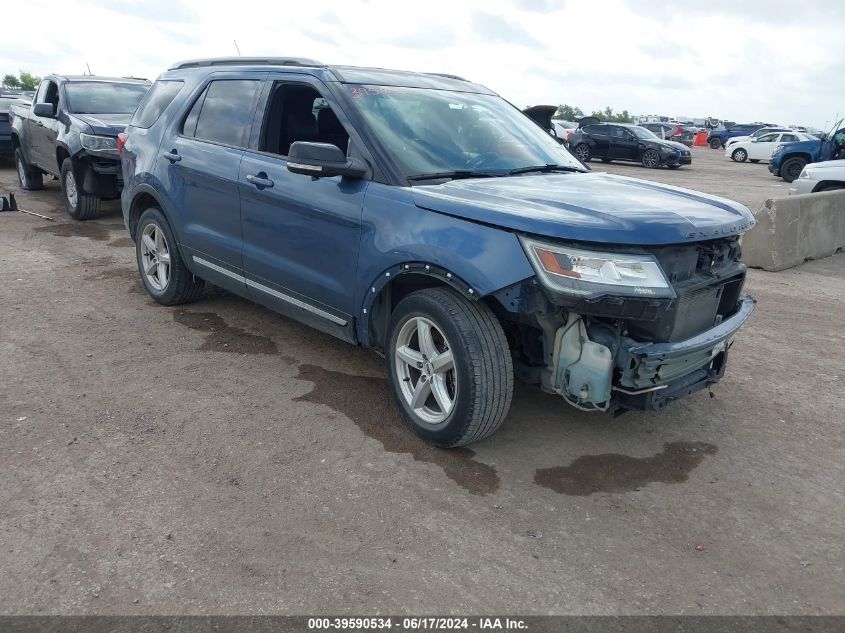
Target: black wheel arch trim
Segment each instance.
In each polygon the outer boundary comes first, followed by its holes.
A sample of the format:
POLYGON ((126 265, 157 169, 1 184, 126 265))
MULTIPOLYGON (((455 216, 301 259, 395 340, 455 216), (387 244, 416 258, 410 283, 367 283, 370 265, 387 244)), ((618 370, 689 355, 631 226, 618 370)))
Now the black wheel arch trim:
POLYGON ((412 274, 429 277, 449 287, 475 302, 481 298, 478 292, 459 276, 444 268, 431 263, 420 261, 409 261, 400 263, 382 272, 367 288, 361 303, 356 320, 357 338, 361 345, 371 347, 373 342, 370 335, 373 321, 373 304, 382 294, 385 288, 397 278, 403 275, 412 274))

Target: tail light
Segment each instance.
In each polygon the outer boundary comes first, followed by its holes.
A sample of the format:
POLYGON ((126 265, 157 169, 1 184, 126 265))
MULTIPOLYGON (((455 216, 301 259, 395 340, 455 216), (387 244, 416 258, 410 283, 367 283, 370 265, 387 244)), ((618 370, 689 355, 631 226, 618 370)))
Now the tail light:
POLYGON ((683 132, 683 131, 680 125, 676 125, 675 128, 675 130, 673 136, 682 136, 683 132))
POLYGON ((117 148, 119 156, 122 156, 123 150, 126 143, 128 139, 128 134, 125 132, 120 132, 117 137, 117 148))

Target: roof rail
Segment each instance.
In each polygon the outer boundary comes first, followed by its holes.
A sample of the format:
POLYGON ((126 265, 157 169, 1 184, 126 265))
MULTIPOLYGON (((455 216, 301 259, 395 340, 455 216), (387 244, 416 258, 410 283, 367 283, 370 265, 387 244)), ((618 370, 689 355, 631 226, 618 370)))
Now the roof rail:
POLYGON ((450 79, 468 82, 469 80, 457 75, 445 73, 435 72, 430 72, 425 74, 442 77, 450 79))
POLYGON ((211 58, 188 60, 175 64, 168 69, 175 70, 189 68, 219 66, 248 65, 296 66, 321 67, 325 65, 309 58, 279 57, 225 57, 221 58, 211 58))

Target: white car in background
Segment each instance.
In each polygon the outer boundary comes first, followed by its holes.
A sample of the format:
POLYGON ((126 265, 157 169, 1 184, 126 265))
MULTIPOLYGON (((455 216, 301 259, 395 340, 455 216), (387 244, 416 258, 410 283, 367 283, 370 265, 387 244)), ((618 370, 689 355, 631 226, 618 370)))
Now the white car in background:
POLYGON ((815 137, 804 133, 789 131, 784 132, 773 132, 751 139, 726 146, 725 155, 737 162, 750 162, 769 161, 776 147, 780 144, 814 139, 815 137))
POLYGON ((845 160, 833 160, 823 162, 807 164, 803 169, 799 177, 792 182, 788 194, 793 195, 845 189, 845 160))
POLYGON ((738 142, 753 140, 754 139, 769 133, 778 132, 792 132, 796 131, 785 127, 765 127, 757 130, 750 135, 737 136, 727 139, 725 146, 726 148, 738 142))

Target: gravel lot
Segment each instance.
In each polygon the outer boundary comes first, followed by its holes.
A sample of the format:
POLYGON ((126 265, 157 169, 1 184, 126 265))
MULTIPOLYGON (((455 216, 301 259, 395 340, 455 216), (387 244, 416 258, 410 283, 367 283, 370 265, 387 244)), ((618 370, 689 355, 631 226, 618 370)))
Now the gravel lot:
MULTIPOLYGON (((842 425, 845 415, 842 315, 845 308, 845 255, 779 273, 750 272, 748 287, 759 300, 758 310, 736 340, 726 377, 711 397, 702 392, 657 414, 628 414, 617 419, 581 413, 531 387, 518 386, 510 416, 500 433, 471 449, 440 451, 422 444, 401 426, 390 399, 380 359, 218 290, 193 305, 172 309, 156 305, 144 294, 118 208, 96 221, 76 224, 64 215, 55 181, 43 192, 19 194, 19 206, 57 218, 55 224, 15 212, 0 214, 0 503, 0 613, 520 613, 845 614, 843 531, 845 464, 842 425)), ((596 168, 698 187, 753 204, 786 187, 758 165, 738 165, 707 149, 695 151, 693 169, 652 172, 633 166, 596 164, 596 168), (744 185, 726 176, 749 173, 744 185)), ((0 170, 0 187, 14 186, 15 174, 7 162, 0 170)))

